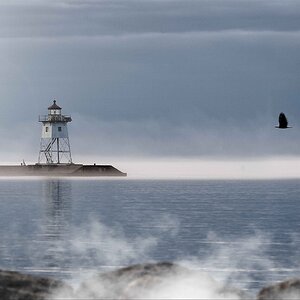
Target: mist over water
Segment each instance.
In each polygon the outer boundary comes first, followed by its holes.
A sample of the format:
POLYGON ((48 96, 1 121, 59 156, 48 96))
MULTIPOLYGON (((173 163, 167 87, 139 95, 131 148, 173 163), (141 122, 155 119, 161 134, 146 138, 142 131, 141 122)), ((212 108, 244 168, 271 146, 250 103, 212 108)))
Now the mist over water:
POLYGON ((190 288, 180 290, 187 294, 181 294, 176 290, 177 295, 211 299, 221 296, 216 292, 219 285, 233 286, 248 291, 255 292, 266 284, 300 275, 299 251, 300 237, 298 232, 299 224, 299 180, 234 181, 176 180, 72 180, 66 179, 14 180, 6 179, 0 181, 0 234, 1 238, 0 255, 0 268, 19 271, 65 279, 76 285, 96 272, 107 271, 132 264, 161 261, 169 261, 176 262, 198 272, 195 276, 168 278, 159 293, 154 294, 149 290, 148 298, 164 298, 185 282, 190 288), (199 289, 199 280, 204 284, 199 289))

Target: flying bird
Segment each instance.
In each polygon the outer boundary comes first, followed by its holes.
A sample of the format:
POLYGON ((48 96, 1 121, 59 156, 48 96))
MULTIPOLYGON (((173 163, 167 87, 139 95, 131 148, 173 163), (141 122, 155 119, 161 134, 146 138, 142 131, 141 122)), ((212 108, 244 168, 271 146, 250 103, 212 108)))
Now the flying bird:
POLYGON ((282 111, 279 115, 279 120, 278 118, 279 126, 274 126, 277 128, 282 129, 293 128, 288 126, 288 121, 284 113, 282 111))

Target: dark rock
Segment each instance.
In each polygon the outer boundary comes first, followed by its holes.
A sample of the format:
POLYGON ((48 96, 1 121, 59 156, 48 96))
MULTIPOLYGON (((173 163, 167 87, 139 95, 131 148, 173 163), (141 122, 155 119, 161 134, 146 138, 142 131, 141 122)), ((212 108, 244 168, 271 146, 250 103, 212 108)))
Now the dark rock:
POLYGON ((243 299, 247 297, 239 290, 226 287, 216 282, 212 279, 200 272, 191 270, 176 264, 165 262, 160 263, 140 264, 97 275, 85 281, 75 292, 76 297, 82 298, 95 299, 150 299, 157 298, 162 295, 162 298, 177 298, 181 296, 167 293, 173 293, 179 283, 181 285, 188 290, 192 286, 192 290, 196 286, 200 291, 202 287, 206 290, 208 284, 211 288, 210 293, 216 297, 231 299, 234 294, 234 299, 243 299))
POLYGON ((271 300, 269 299, 275 300, 300 299, 300 279, 289 279, 291 280, 284 281, 264 288, 260 291, 257 297, 258 300, 271 300))
MULTIPOLYGON (((189 269, 176 264, 166 262, 135 265, 113 271, 90 276, 75 288, 72 288, 63 282, 58 280, 44 278, 16 272, 4 271, 0 271, 0 299, 15 300, 27 300, 62 299, 133 299, 174 298, 241 299, 250 299, 243 292, 223 285, 217 282, 209 276, 198 271, 189 269)), ((269 298, 258 298, 261 299, 271 299, 269 298)))
POLYGON ((38 277, 26 274, 22 274, 18 272, 6 271, 0 270, 0 299, 11 300, 35 300, 46 299, 47 297, 53 290, 67 287, 63 282, 56 280, 46 278, 38 277))
POLYGON ((108 280, 112 283, 114 283, 117 288, 115 291, 113 296, 117 296, 118 298, 125 299, 136 298, 138 295, 143 294, 143 291, 151 289, 156 286, 160 285, 166 277, 176 276, 180 274, 182 275, 188 273, 189 270, 179 265, 167 262, 162 262, 158 263, 146 264, 141 264, 135 265, 120 269, 110 273, 100 275, 101 279, 106 281, 108 280))
POLYGON ((187 269, 175 264, 166 262, 159 263, 139 264, 119 269, 115 271, 98 274, 83 282, 75 293, 77 297, 96 299, 100 298, 111 299, 124 299, 135 298, 135 295, 140 292, 141 289, 148 289, 161 282, 162 278, 166 276, 178 274, 180 272, 187 272, 187 269))

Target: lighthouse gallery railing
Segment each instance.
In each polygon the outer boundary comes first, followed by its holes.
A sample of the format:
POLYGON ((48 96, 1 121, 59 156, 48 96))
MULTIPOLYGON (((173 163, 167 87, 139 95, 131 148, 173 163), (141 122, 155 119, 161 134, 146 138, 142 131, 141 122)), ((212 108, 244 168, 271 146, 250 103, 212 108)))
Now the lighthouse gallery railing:
POLYGON ((59 115, 40 115, 39 118, 39 122, 71 122, 72 120, 71 116, 59 115))

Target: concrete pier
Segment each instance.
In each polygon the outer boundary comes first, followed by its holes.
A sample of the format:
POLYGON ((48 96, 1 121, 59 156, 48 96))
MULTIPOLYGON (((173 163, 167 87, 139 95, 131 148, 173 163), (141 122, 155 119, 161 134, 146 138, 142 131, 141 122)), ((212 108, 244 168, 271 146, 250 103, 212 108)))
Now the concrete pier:
POLYGON ((110 165, 99 165, 67 164, 35 164, 33 165, 24 165, 18 166, 14 165, 0 166, 0 176, 51 176, 55 177, 57 176, 80 177, 88 177, 111 176, 119 176, 123 177, 127 176, 127 173, 124 173, 114 167, 110 165))

